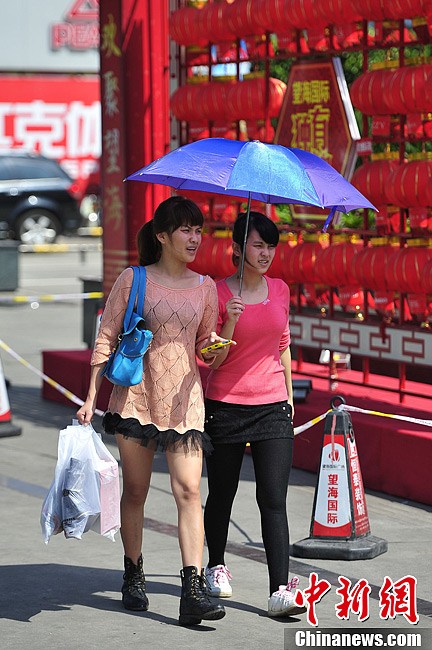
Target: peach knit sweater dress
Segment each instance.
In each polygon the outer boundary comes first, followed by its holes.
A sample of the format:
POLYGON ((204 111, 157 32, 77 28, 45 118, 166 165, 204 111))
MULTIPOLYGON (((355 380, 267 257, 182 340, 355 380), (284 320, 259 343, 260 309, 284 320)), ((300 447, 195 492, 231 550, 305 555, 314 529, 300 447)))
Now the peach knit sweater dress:
MULTIPOLYGON (((144 358, 144 370, 142 383, 129 387, 113 386, 108 408, 103 420, 104 429, 108 433, 119 433, 153 449, 188 450, 202 449, 206 452, 212 449, 209 437, 204 431, 204 407, 202 386, 196 356, 211 332, 216 328, 218 304, 215 282, 207 275, 200 284, 192 288, 169 288, 158 284, 147 275, 144 315, 146 326, 153 334, 153 341, 144 358)), ((132 283, 133 271, 128 267, 117 279, 108 297, 91 360, 92 366, 107 361, 120 333, 132 283)))

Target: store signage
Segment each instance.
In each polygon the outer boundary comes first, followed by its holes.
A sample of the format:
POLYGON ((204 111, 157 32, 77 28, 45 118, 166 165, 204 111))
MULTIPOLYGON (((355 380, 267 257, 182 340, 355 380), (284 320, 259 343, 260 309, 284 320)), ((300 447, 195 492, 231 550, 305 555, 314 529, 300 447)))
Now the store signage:
MULTIPOLYGON (((292 65, 275 137, 275 142, 290 147, 297 147, 311 152, 324 159, 349 180, 353 172, 356 158, 355 143, 360 137, 340 60, 335 57, 332 61, 318 62, 300 62, 292 65)), ((324 219, 329 211, 293 205, 292 207, 293 217, 301 219, 324 219)))
POLYGON ((101 36, 100 59, 102 123, 103 148, 101 162, 101 174, 103 190, 102 201, 104 228, 104 292, 108 293, 120 272, 128 265, 129 259, 128 225, 126 205, 126 190, 123 181, 126 175, 124 112, 124 68, 122 48, 121 11, 121 0, 107 0, 103 6, 101 16, 101 36))
POLYGON ((55 23, 51 25, 50 34, 50 45, 52 50, 59 50, 63 48, 76 51, 81 51, 89 49, 97 49, 99 46, 99 0, 75 0, 66 13, 63 22, 55 23))
POLYGON ((58 160, 70 175, 75 178, 86 178, 99 169, 99 159, 101 152, 101 132, 99 78, 95 75, 82 78, 69 75, 32 75, 31 77, 13 76, 3 77, 0 86, 0 152, 16 149, 37 153, 58 160))

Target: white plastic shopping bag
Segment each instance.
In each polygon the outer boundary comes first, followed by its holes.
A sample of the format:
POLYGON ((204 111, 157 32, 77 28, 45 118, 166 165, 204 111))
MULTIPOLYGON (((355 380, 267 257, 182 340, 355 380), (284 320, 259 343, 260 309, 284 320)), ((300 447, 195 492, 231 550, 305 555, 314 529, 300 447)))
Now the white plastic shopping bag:
POLYGON ((41 517, 41 527, 44 540, 47 544, 51 536, 63 532, 67 538, 81 539, 83 533, 92 530, 114 540, 115 533, 120 529, 120 493, 118 463, 103 442, 100 434, 95 431, 91 425, 83 426, 74 419, 72 424, 59 432, 58 455, 54 479, 42 506, 41 517))

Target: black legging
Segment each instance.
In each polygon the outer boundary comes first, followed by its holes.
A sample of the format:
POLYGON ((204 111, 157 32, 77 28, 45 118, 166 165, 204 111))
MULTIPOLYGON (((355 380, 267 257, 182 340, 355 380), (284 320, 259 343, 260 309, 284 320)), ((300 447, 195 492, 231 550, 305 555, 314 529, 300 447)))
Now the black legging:
MULTIPOLYGON (((292 462, 293 440, 285 438, 260 441, 251 443, 251 449, 254 467, 256 484, 256 498, 261 516, 261 527, 269 574, 270 594, 278 590, 279 585, 286 585, 288 580, 289 558, 289 533, 286 502, 289 478, 292 462)), ((209 492, 205 507, 204 518, 205 531, 209 553, 209 568, 225 562, 224 556, 233 501, 238 487, 241 467, 246 443, 214 444, 214 451, 206 458, 209 492)))

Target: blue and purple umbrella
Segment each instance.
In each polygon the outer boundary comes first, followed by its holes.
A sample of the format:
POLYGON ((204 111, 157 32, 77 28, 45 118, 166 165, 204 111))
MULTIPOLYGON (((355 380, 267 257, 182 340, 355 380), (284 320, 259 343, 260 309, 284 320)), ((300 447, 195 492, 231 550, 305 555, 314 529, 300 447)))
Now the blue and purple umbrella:
MULTIPOLYGON (((130 175, 127 179, 171 186, 175 189, 201 191, 243 198, 248 200, 247 214, 252 199, 271 204, 288 203, 331 209, 323 228, 325 232, 336 210, 345 213, 358 208, 377 209, 360 192, 329 164, 317 156, 304 150, 256 141, 245 142, 221 138, 207 138, 182 146, 130 175)), ((240 287, 242 283, 244 263, 242 259, 240 273, 240 287)))

